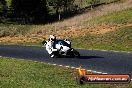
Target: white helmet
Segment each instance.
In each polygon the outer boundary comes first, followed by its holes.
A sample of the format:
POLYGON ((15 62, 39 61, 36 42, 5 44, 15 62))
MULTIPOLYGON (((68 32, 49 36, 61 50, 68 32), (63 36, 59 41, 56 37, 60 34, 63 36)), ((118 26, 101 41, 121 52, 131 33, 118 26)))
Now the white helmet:
POLYGON ((50 35, 50 39, 49 37, 50 41, 55 41, 56 40, 56 36, 52 35, 50 35))

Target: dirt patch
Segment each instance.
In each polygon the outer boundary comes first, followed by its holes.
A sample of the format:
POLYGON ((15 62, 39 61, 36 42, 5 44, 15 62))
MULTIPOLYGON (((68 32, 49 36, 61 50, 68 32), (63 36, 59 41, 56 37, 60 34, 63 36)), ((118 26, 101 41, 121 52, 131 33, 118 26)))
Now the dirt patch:
POLYGON ((64 38, 62 37, 68 38, 80 36, 84 36, 88 34, 94 34, 95 35, 100 34, 104 34, 109 32, 114 31, 123 27, 132 26, 132 22, 131 24, 127 24, 123 25, 124 24, 120 25, 122 24, 110 25, 105 25, 105 24, 97 26, 93 28, 89 28, 85 29, 87 28, 83 29, 73 28, 65 30, 60 30, 57 34, 56 32, 51 34, 55 34, 59 36, 57 37, 64 38))
MULTIPOLYGON (((88 34, 94 35, 103 34, 113 31, 114 31, 123 27, 125 27, 132 26, 132 23, 128 23, 130 24, 120 25, 122 24, 114 25, 105 25, 105 24, 97 26, 93 28, 82 29, 72 28, 67 29, 63 30, 55 31, 51 32, 51 34, 55 34, 57 37, 58 38, 62 39, 65 38, 69 39, 72 38, 79 36, 84 36, 88 34)), ((0 43, 8 43, 12 44, 25 43, 29 43, 27 42, 34 43, 39 41, 37 40, 44 40, 49 38, 49 35, 47 34, 34 34, 26 36, 10 37, 6 37, 0 38, 0 43)))

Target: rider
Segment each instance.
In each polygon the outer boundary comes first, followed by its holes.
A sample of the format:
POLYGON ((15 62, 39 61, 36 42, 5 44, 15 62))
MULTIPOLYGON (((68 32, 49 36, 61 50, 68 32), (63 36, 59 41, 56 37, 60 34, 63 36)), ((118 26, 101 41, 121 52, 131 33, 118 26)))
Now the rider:
POLYGON ((51 41, 52 45, 52 46, 55 50, 55 48, 56 36, 52 35, 50 35, 49 41, 51 41))
POLYGON ((56 38, 56 36, 52 35, 51 34, 48 40, 46 45, 46 49, 52 58, 53 56, 54 58, 54 52, 58 50, 55 48, 56 38))

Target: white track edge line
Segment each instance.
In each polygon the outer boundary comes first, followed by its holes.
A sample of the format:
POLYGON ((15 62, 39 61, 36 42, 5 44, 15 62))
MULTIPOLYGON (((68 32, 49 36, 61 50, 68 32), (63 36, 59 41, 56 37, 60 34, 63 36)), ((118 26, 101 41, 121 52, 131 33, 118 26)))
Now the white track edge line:
MULTIPOLYGON (((62 65, 60 64, 61 65, 56 64, 52 64, 50 65, 55 65, 68 68, 75 69, 79 69, 73 66, 69 66, 67 65, 65 66, 66 65, 62 65)), ((107 73, 101 72, 99 71, 91 70, 87 70, 85 71, 94 73, 103 74, 109 74, 107 73)))
MULTIPOLYGON (((78 68, 71 66, 65 66, 56 64, 46 63, 48 64, 56 66, 56 65, 68 68, 77 69, 78 69, 78 68)), ((105 73, 93 70, 87 70, 85 71, 90 72, 102 74, 107 74, 109 73, 105 73)), ((39 62, 40 61, 33 61, 35 62, 39 62)), ((19 59, 22 60, 26 60, 24 59, 19 59)), ((40 62, 42 63, 43 63, 45 62, 40 62)), ((33 60, 28 60, 31 61, 33 60)), ((132 79, 130 79, 131 80, 132 82, 132 79)), ((0 57, 2 57, 1 55, 0 57)))

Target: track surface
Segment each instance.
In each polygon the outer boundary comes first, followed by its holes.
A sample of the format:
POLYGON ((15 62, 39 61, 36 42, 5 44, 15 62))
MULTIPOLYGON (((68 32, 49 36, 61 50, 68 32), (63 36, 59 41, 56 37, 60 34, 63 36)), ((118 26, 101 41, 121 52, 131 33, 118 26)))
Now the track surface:
POLYGON ((54 59, 49 57, 48 53, 46 52, 45 48, 41 47, 26 46, 22 46, 4 45, 0 45, 0 56, 13 57, 18 58, 29 59, 37 61, 42 61, 47 63, 51 63, 55 64, 72 66, 77 67, 81 65, 85 68, 89 70, 89 69, 101 72, 112 73, 130 74, 132 77, 132 53, 115 52, 107 51, 90 50, 86 50, 78 49, 79 53, 80 51, 81 57, 79 58, 54 58, 54 59))

